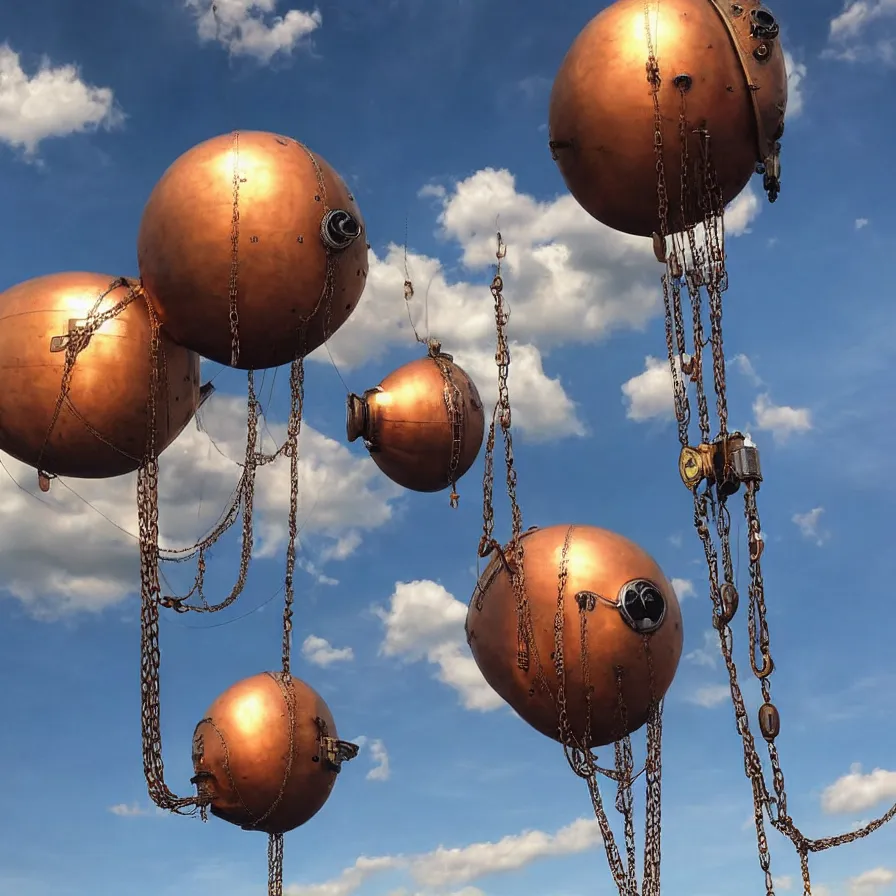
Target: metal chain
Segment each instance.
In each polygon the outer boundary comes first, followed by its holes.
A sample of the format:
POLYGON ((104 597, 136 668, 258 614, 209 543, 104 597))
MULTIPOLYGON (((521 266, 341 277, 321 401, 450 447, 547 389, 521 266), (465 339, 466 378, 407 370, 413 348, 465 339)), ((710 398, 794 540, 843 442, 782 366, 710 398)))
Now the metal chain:
POLYGON ((449 500, 451 508, 458 508, 459 496, 456 491, 457 483, 457 475, 461 454, 464 430, 465 410, 462 393, 455 381, 450 367, 441 353, 441 344, 431 339, 428 346, 428 354, 440 371, 443 382, 443 400, 452 434, 452 442, 447 475, 448 481, 452 489, 449 500))
MULTIPOLYGON (((791 840, 799 854, 804 896, 812 896, 808 855, 863 838, 896 817, 896 805, 859 830, 827 838, 809 839, 797 828, 788 814, 785 781, 776 742, 781 722, 771 694, 772 659, 761 560, 764 546, 756 498, 758 481, 743 482, 750 576, 747 624, 751 668, 759 683, 764 702, 759 715, 760 730, 767 744, 772 776, 772 792, 768 787, 749 721, 733 655, 733 633, 730 625, 737 608, 729 596, 736 593, 730 534, 731 518, 727 503, 730 491, 710 481, 703 492, 694 491, 694 525, 706 555, 713 615, 728 675, 737 728, 743 743, 745 773, 751 783, 760 867, 764 873, 767 896, 775 896, 765 824, 767 814, 773 826, 791 840), (709 525, 714 517, 719 551, 709 525)), ((729 286, 725 263, 723 201, 711 153, 710 134, 698 129, 701 145, 698 174, 699 205, 702 212, 703 240, 698 242, 695 228, 682 222, 687 241, 687 253, 679 238, 669 233, 661 121, 657 96, 659 74, 652 48, 649 26, 649 5, 645 2, 649 49, 648 78, 654 86, 655 136, 659 217, 663 231, 654 238, 655 254, 667 267, 662 279, 667 347, 681 448, 688 447, 690 408, 682 373, 696 386, 701 444, 709 445, 711 438, 708 405, 704 386, 702 352, 707 343, 711 346, 713 382, 719 430, 717 440, 725 440, 728 434, 727 389, 722 327, 722 296, 729 286), (685 351, 681 289, 691 298, 693 353, 689 358, 685 351), (704 336, 701 288, 707 291, 710 335, 708 341, 704 336), (671 235, 672 253, 666 254, 666 243, 671 235)), ((683 207, 691 194, 686 111, 683 89, 678 127, 682 158, 681 186, 683 207)), ((659 890, 645 872, 645 895, 659 890)))
MULTIPOLYGON (((87 348, 91 339, 106 322, 115 318, 137 299, 144 300, 145 296, 141 287, 125 278, 117 278, 97 297, 82 324, 70 326, 69 332, 63 337, 65 341, 65 355, 60 388, 49 425, 35 465, 42 490, 46 491, 54 474, 43 469, 44 459, 49 448, 53 433, 60 417, 63 407, 67 405, 74 411, 70 398, 71 385, 78 356, 87 348), (128 292, 125 297, 103 312, 99 310, 104 299, 118 288, 126 288, 128 292)), ((90 433, 126 457, 130 456, 88 425, 90 433)), ((79 419, 86 423, 82 415, 76 412, 79 419)))

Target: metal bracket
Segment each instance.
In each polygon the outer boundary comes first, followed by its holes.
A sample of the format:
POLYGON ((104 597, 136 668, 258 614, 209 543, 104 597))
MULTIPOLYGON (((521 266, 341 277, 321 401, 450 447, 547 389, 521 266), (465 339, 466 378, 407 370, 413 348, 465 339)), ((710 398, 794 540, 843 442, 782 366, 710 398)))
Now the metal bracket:
POLYGON ((350 742, 345 741, 330 737, 321 737, 321 744, 322 751, 327 762, 337 773, 341 770, 342 763, 356 758, 359 752, 359 746, 350 742))
POLYGON ((56 353, 61 352, 66 350, 69 344, 72 335, 79 330, 87 326, 88 322, 86 319, 69 319, 68 324, 68 330, 67 334, 52 337, 50 341, 50 353, 56 353))

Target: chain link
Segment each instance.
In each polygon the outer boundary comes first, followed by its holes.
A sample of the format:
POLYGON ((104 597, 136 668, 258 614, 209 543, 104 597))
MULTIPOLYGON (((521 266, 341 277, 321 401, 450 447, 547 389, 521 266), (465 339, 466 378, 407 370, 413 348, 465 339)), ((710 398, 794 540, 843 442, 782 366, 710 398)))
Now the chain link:
MULTIPOLYGON (((759 683, 764 703, 760 713, 760 727, 767 745, 773 783, 770 790, 751 729, 733 654, 732 608, 722 600, 722 588, 735 589, 735 574, 731 546, 731 517, 727 502, 730 493, 718 483, 707 483, 703 491, 694 490, 694 526, 705 553, 713 618, 728 676, 737 729, 743 743, 744 769, 752 788, 759 863, 764 873, 766 896, 774 896, 770 851, 765 826, 766 816, 774 827, 790 839, 799 855, 804 896, 812 896, 808 855, 863 838, 896 817, 896 805, 859 830, 815 840, 807 838, 789 817, 784 775, 775 739, 779 729, 778 712, 772 701, 771 676, 774 671, 761 562, 764 545, 757 503, 758 482, 743 482, 750 578, 747 623, 751 668, 759 683), (709 524, 715 521, 716 539, 709 524)), ((702 128, 695 131, 700 140, 697 186, 703 233, 699 240, 695 228, 681 221, 685 239, 669 232, 662 125, 657 96, 660 78, 653 52, 649 24, 649 2, 644 2, 649 51, 648 78, 654 88, 655 136, 658 206, 661 233, 654 236, 655 247, 666 268, 662 279, 666 340, 680 444, 685 449, 689 442, 690 408, 683 373, 695 387, 701 445, 713 441, 703 374, 703 349, 710 345, 719 442, 728 436, 726 368, 723 340, 723 295, 729 285, 725 263, 723 201, 712 156, 710 135, 702 128), (682 290, 689 296, 692 316, 693 355, 686 354, 682 290), (701 289, 706 288, 710 337, 705 337, 701 289), (665 252, 669 241, 673 251, 665 252)), ((682 89, 679 128, 682 164, 681 183, 683 213, 692 191, 685 97, 682 89)), ((650 882, 645 870, 644 896, 658 892, 658 883, 650 882)))

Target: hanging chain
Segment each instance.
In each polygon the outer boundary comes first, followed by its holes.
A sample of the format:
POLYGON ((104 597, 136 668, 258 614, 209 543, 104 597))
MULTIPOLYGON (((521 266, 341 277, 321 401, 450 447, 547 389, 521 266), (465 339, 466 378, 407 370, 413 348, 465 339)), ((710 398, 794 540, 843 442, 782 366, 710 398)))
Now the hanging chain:
MULTIPOLYGON (((791 840, 800 858, 804 896, 812 896, 808 855, 863 838, 896 817, 896 806, 860 829, 831 837, 810 840, 796 826, 788 813, 785 781, 776 742, 780 727, 780 714, 772 701, 771 676, 774 671, 761 562, 764 545, 757 504, 759 477, 746 478, 731 487, 731 461, 724 455, 724 468, 701 492, 694 486, 694 526, 705 551, 714 621, 728 676, 737 729, 743 744, 745 774, 751 783, 759 862, 764 873, 767 896, 775 896, 765 819, 791 840), (758 680, 764 702, 759 712, 759 727, 767 746, 773 776, 770 790, 752 732, 733 656, 733 632, 730 625, 738 606, 730 537, 731 517, 726 501, 743 484, 750 574, 747 622, 751 669, 758 680), (718 549, 709 523, 714 519, 718 549)), ((679 136, 682 164, 680 233, 670 233, 661 119, 658 97, 660 74, 653 51, 649 22, 649 2, 644 2, 649 53, 647 72, 653 88, 658 207, 661 232, 654 235, 654 249, 666 268, 662 281, 667 349, 681 449, 688 449, 690 410, 685 377, 695 386, 701 446, 725 445, 728 434, 727 388, 722 326, 724 293, 729 285, 725 261, 723 199, 711 153, 711 136, 704 128, 694 131, 700 142, 697 187, 703 234, 699 241, 687 205, 692 195, 689 141, 684 87, 680 88, 679 136), (712 440, 703 368, 703 349, 710 345, 718 431, 712 440), (692 314, 693 354, 686 354, 682 290, 689 296, 692 314), (704 335, 702 289, 706 289, 710 337, 704 335)), ((658 880, 649 882, 646 870, 644 896, 658 892, 658 880)))
POLYGON ((55 474, 44 469, 44 461, 51 444, 52 437, 64 407, 68 408, 87 428, 91 434, 123 456, 134 461, 140 461, 115 445, 88 422, 72 403, 70 395, 72 381, 78 357, 88 346, 92 338, 106 322, 116 318, 135 301, 145 301, 145 294, 138 284, 125 278, 117 278, 95 299, 82 324, 70 325, 69 332, 64 337, 65 355, 60 386, 50 423, 35 464, 41 489, 46 492, 55 474), (103 302, 111 293, 120 288, 127 288, 127 293, 120 301, 100 312, 103 302))
POLYGON ((428 354, 440 371, 443 383, 443 399, 451 431, 452 440, 447 475, 447 479, 451 487, 450 504, 451 508, 458 508, 459 496, 456 491, 457 483, 457 473, 459 466, 463 441, 465 408, 462 393, 454 378, 447 360, 441 353, 441 344, 434 340, 430 340, 428 354))
MULTIPOLYGON (((594 596, 579 595, 580 649, 586 713, 584 737, 580 742, 571 728, 568 709, 564 637, 566 588, 568 577, 568 554, 575 527, 568 527, 561 554, 556 612, 553 623, 553 648, 551 656, 558 684, 556 694, 548 681, 537 647, 525 582, 522 516, 517 497, 517 480, 512 441, 512 420, 508 381, 511 356, 506 330, 509 318, 503 291, 501 264, 506 255, 506 245, 498 231, 495 274, 491 286, 495 310, 498 395, 487 433, 483 482, 483 532, 479 547, 480 558, 493 553, 510 577, 516 605, 518 624, 518 668, 533 675, 534 685, 549 696, 557 713, 559 738, 572 771, 585 780, 602 837, 612 876, 621 896, 638 896, 632 784, 636 781, 630 736, 626 733, 616 744, 616 768, 601 768, 591 747, 592 692, 587 635, 586 614, 594 609, 594 596), (497 429, 500 425, 504 441, 507 490, 511 509, 511 538, 506 550, 494 539, 494 455, 497 429), (623 816, 626 850, 624 865, 604 804, 598 781, 601 774, 617 783, 616 808, 623 816)), ((651 708, 648 722, 647 803, 644 856, 644 896, 659 896, 662 701, 656 701, 648 635, 645 639, 651 686, 651 708)), ((622 670, 617 670, 619 720, 622 732, 627 730, 627 711, 623 699, 622 670)))

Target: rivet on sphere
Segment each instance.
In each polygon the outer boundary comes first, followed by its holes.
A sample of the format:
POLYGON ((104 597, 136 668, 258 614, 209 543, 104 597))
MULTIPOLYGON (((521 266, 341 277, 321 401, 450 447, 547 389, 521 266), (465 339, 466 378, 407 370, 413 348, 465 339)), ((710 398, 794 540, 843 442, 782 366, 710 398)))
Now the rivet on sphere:
MULTIPOLYGON (((99 479, 122 475, 136 470, 144 457, 148 433, 147 409, 152 375, 150 356, 151 324, 144 298, 138 297, 96 331, 75 360, 68 403, 64 405, 41 458, 60 392, 69 335, 88 322, 91 310, 101 313, 115 307, 129 295, 130 286, 121 285, 109 290, 117 278, 104 274, 67 271, 25 281, 0 294, 0 449, 22 462, 55 475, 99 479), (98 306, 96 299, 109 291, 98 306)), ((200 402, 200 356, 175 344, 162 332, 159 363, 160 383, 156 399, 156 450, 159 454, 172 443, 193 417, 200 402)))
POLYGON ((653 99, 645 68, 649 55, 647 33, 648 18, 661 79, 658 95, 669 206, 670 233, 703 219, 696 190, 703 188, 699 168, 703 140, 696 131, 706 129, 723 205, 728 203, 744 189, 757 164, 773 153, 782 133, 787 94, 786 69, 774 16, 754 0, 743 4, 752 15, 736 15, 727 4, 706 0, 647 0, 647 18, 644 0, 618 0, 595 17, 578 36, 563 61, 555 79, 550 102, 549 127, 554 156, 570 192, 588 213, 614 230, 647 237, 661 232, 654 138, 655 132, 653 99), (680 201, 681 147, 678 122, 683 108, 688 139, 690 193, 680 201))
MULTIPOLYGON (((569 534, 563 602, 563 648, 570 733, 581 743, 587 733, 590 703, 591 747, 609 744, 645 725, 655 701, 662 699, 672 682, 682 653, 683 633, 680 606, 670 583, 653 559, 637 545, 616 533, 590 526, 578 525, 529 530, 522 536, 525 585, 537 652, 550 689, 556 696, 560 682, 550 656, 554 648, 554 628, 564 544, 569 534), (592 691, 587 693, 580 637, 580 619, 584 614, 587 636, 585 661, 592 691), (616 669, 621 669, 621 687, 627 725, 622 725, 616 669)), ((477 584, 467 615, 472 654, 486 681, 527 723, 551 739, 560 740, 558 713, 553 698, 536 684, 537 669, 533 661, 525 672, 517 664, 518 628, 516 601, 510 576, 498 557, 494 556, 477 584)))
MULTIPOLYGON (((291 676, 284 681, 281 673, 266 673, 240 681, 217 698, 196 728, 193 741, 194 780, 200 793, 210 795, 213 815, 244 828, 272 833, 285 833, 306 823, 321 809, 329 797, 339 771, 339 758, 327 757, 327 738, 337 739, 334 720, 324 700, 307 684, 291 676), (293 705, 292 731, 290 727, 290 699, 293 705)), ((335 741, 345 760, 357 754, 356 746, 335 741)))
POLYGON ((362 437, 371 457, 383 473, 400 486, 419 492, 435 492, 451 486, 467 472, 476 459, 484 437, 484 410, 476 386, 466 373, 447 355, 438 353, 437 357, 429 356, 410 362, 391 373, 376 387, 359 396, 353 394, 348 397, 347 418, 347 436, 350 442, 362 437), (448 399, 453 403, 455 414, 449 414, 448 399))
POLYGON ((231 290, 236 296, 239 344, 236 367, 257 369, 280 366, 316 349, 345 323, 361 297, 365 282, 353 275, 358 268, 367 269, 368 257, 362 217, 344 182, 323 158, 300 144, 265 132, 239 132, 210 139, 188 150, 169 167, 151 193, 141 221, 138 239, 138 261, 143 284, 171 338, 212 360, 230 366, 233 357, 230 312, 231 290))

